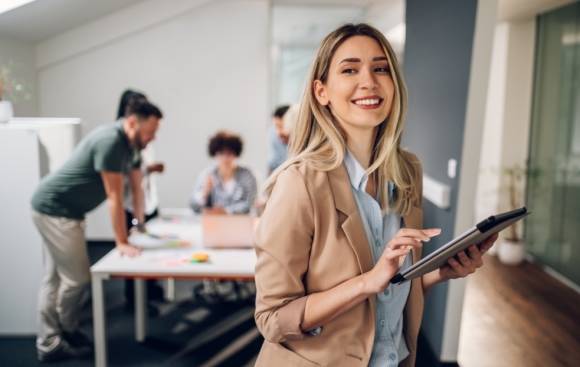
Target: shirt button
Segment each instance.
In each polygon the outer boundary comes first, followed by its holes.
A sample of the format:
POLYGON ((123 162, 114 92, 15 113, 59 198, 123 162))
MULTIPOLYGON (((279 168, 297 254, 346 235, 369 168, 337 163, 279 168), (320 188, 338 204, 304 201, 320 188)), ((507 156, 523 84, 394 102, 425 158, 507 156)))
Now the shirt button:
POLYGON ((380 325, 383 329, 385 326, 385 320, 380 320, 380 325))
POLYGON ((395 353, 390 353, 389 355, 389 359, 393 361, 397 358, 396 357, 395 353))

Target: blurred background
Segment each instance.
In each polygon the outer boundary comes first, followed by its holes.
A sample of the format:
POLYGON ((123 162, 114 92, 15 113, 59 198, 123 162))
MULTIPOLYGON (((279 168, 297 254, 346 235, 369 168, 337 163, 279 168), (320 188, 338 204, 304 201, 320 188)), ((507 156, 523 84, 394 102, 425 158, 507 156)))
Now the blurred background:
MULTIPOLYGON (((483 269, 469 278, 438 285, 427 297, 421 335, 418 366, 577 366, 580 361, 580 47, 580 3, 568 0, 125 0, 1 0, 0 5, 0 234, 0 365, 35 366, 34 341, 36 297, 41 271, 40 241, 30 222, 28 201, 41 176, 56 169, 79 139, 100 124, 113 121, 118 99, 125 88, 143 91, 165 114, 155 145, 156 158, 166 163, 166 172, 156 180, 161 208, 185 208, 197 174, 211 162, 206 153, 206 142, 219 128, 239 133, 245 144, 241 162, 253 171, 260 185, 267 178, 271 113, 278 105, 298 103, 305 86, 305 78, 320 41, 329 32, 345 22, 368 22, 382 31, 394 47, 405 74, 410 102, 404 146, 418 155, 424 165, 425 226, 443 227, 443 234, 429 245, 428 253, 489 215, 525 205, 534 213, 522 225, 505 232, 483 269), (44 139, 58 142, 53 148, 39 148, 40 166, 31 167, 2 135, 8 120, 74 121, 72 129, 44 139), (32 179, 22 179, 26 168, 32 179)), ((112 306, 108 313, 118 326, 109 330, 110 365, 159 365, 171 360, 172 365, 251 365, 262 343, 259 334, 240 343, 239 336, 254 328, 252 319, 192 348, 189 339, 212 328, 232 310, 226 305, 215 306, 216 317, 206 324, 193 322, 188 307, 169 308, 153 321, 154 338, 141 345, 131 340, 131 315, 112 306), (186 319, 190 332, 169 334, 186 319), (215 358, 226 349, 225 358, 215 358)), ((113 237, 106 208, 102 206, 88 216, 87 237, 93 262, 111 247, 113 237)), ((64 365, 92 365, 92 361, 74 361, 64 365)), ((120 291, 111 281, 110 295, 120 291)))

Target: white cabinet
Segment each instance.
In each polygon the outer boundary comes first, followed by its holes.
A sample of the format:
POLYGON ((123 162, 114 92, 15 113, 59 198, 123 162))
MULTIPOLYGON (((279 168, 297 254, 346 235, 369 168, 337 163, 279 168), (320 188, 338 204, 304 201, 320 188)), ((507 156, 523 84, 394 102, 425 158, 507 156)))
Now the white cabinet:
POLYGON ((37 333, 37 303, 38 291, 43 271, 41 239, 31 219, 30 199, 42 176, 57 169, 70 155, 80 137, 80 119, 30 118, 19 118, 0 125, 0 245, 1 249, 0 262, 0 335, 20 335, 37 333))

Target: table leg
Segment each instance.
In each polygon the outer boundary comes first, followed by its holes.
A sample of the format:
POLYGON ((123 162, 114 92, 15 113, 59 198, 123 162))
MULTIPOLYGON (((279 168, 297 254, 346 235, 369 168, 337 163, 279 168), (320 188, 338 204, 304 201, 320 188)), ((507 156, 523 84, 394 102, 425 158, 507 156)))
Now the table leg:
POLYGON ((136 341, 140 342, 144 341, 146 337, 147 319, 147 304, 146 300, 147 296, 146 291, 145 280, 141 279, 134 279, 135 301, 135 333, 136 341))
POLYGON ((108 277, 98 274, 92 274, 92 298, 93 320, 95 351, 95 367, 107 367, 107 355, 106 332, 106 316, 104 307, 104 303, 103 280, 108 277))

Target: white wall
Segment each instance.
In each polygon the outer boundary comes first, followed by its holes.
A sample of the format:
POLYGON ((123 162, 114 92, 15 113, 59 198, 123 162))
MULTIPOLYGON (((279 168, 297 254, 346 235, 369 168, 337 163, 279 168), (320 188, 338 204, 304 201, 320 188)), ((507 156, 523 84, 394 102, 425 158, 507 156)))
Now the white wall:
MULTIPOLYGON (((535 28, 535 18, 525 20, 520 20, 509 23, 508 34, 508 47, 503 125, 501 166, 507 168, 524 167, 527 161, 528 153, 529 134, 531 123, 534 69, 535 28)), ((503 204, 499 209, 504 210, 512 209, 509 205, 509 194, 507 176, 503 174, 502 187, 502 196, 500 200, 503 204)), ((525 188, 521 187, 523 193, 525 188)), ((518 199, 524 200, 524 197, 518 199)))
POLYGON ((33 117, 37 115, 36 81, 37 83, 35 59, 35 50, 34 45, 6 37, 3 37, 0 33, 0 67, 8 68, 13 79, 22 84, 24 88, 24 93, 19 94, 19 98, 10 99, 13 105, 15 116, 22 117, 33 117), (29 98, 24 95, 27 94, 29 98))
POLYGON ((405 0, 373 0, 368 5, 366 11, 366 17, 365 21, 369 23, 381 31, 387 37, 401 64, 403 56, 405 39, 405 0))
POLYGON ((485 119, 482 138, 480 163, 475 214, 477 220, 498 212, 499 205, 500 174, 499 167, 501 161, 502 149, 503 121, 505 98, 505 85, 507 64, 508 32, 508 26, 506 22, 496 25, 493 46, 489 87, 487 97, 485 119))
POLYGON ((522 167, 526 164, 528 153, 528 143, 531 118, 535 37, 535 19, 528 19, 497 23, 496 27, 489 92, 487 98, 487 102, 480 167, 476 214, 480 218, 498 211, 505 211, 511 209, 508 194, 506 175, 502 173, 505 168, 522 167))
MULTIPOLYGON (((159 22, 153 21, 162 5, 157 0, 135 5, 135 13, 139 14, 143 28, 126 32, 126 24, 133 21, 131 8, 125 8, 109 17, 42 43, 38 46, 40 114, 44 116, 73 116, 82 118, 84 134, 103 123, 112 121, 122 89, 129 87, 143 91, 161 108, 165 115, 155 146, 157 159, 166 162, 166 171, 158 180, 161 207, 185 207, 197 173, 210 162, 206 152, 207 138, 218 129, 224 128, 239 132, 246 143, 241 161, 252 168, 260 181, 265 177, 267 144, 266 129, 269 122, 268 93, 269 47, 269 3, 265 0, 244 0, 203 2, 191 0, 192 4, 200 6, 184 7, 183 13, 166 15, 159 22), (91 46, 85 50, 77 41, 79 33, 91 46), (101 40, 99 22, 106 27, 106 39, 101 40), (119 37, 115 38, 111 27, 119 27, 119 37), (48 53, 48 49, 59 50, 61 56, 48 53), (75 50, 66 50, 68 44, 75 50)), ((106 211, 102 208, 98 213, 89 217, 88 234, 89 239, 110 239, 111 231, 106 211)))
MULTIPOLYGON (((467 104, 461 164, 459 168, 459 180, 460 184, 457 196, 457 209, 454 230, 456 237, 474 224, 475 203, 473 199, 476 195, 478 183, 478 174, 481 152, 481 138, 485 122, 487 106, 486 98, 488 94, 492 70, 494 37, 498 4, 498 0, 489 0, 487 1, 478 1, 477 6, 476 22, 472 53, 467 104)), ((449 281, 447 296, 441 353, 440 362, 456 362, 458 353, 462 310, 465 290, 466 277, 449 281)))

